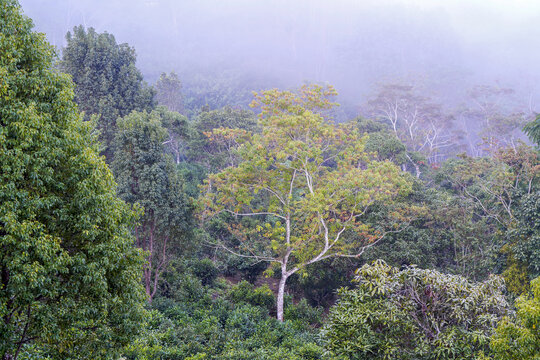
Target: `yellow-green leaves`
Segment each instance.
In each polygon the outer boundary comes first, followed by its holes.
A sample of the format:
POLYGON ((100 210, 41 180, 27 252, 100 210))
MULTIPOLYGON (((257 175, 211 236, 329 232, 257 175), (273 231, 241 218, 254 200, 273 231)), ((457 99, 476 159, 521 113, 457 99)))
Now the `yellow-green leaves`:
MULTIPOLYGON (((363 216, 378 202, 392 202, 398 197, 410 192, 411 184, 407 176, 389 161, 375 161, 373 155, 365 152, 365 137, 348 125, 337 125, 325 118, 325 112, 335 105, 330 99, 337 94, 332 87, 304 86, 296 92, 269 90, 256 95, 252 106, 260 109, 259 120, 262 132, 254 134, 232 129, 216 129, 210 136, 217 141, 224 143, 234 141, 234 156, 238 158, 238 163, 208 177, 200 203, 201 213, 207 218, 226 211, 240 219, 250 217, 250 227, 255 227, 258 241, 266 253, 248 255, 285 264, 285 272, 295 272, 312 263, 331 256, 356 255, 373 241, 374 228, 365 222, 363 216), (350 241, 350 231, 366 235, 357 237, 357 241, 350 241)), ((245 235, 246 228, 242 227, 243 234, 238 234, 240 239, 245 235)))
POLYGON ((494 353, 495 359, 506 360, 516 359, 529 360, 537 360, 540 356, 540 278, 537 278, 531 282, 531 290, 530 294, 525 294, 518 298, 516 302, 517 312, 517 319, 505 318, 499 323, 495 333, 491 341, 491 346, 494 353))

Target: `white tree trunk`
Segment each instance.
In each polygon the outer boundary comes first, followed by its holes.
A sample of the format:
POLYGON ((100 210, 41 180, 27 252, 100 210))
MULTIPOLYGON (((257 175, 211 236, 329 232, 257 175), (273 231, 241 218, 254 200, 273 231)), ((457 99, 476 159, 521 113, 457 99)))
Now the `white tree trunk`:
POLYGON ((277 300, 277 319, 281 322, 283 322, 284 312, 284 298, 285 286, 288 276, 284 274, 282 274, 279 284, 277 300))

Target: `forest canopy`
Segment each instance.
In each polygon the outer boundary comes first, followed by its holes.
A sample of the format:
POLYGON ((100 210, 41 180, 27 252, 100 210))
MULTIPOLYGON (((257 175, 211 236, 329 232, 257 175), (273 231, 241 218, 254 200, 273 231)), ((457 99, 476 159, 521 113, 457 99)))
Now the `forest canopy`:
MULTIPOLYGON (((460 98, 447 85, 449 72, 441 71, 428 76, 379 76, 376 83, 348 84, 345 97, 321 77, 334 54, 313 52, 318 76, 280 82, 260 70, 257 77, 217 66, 210 72, 156 60, 150 73, 139 68, 138 57, 160 59, 175 49, 173 44, 149 55, 90 22, 67 30, 65 45, 54 49, 14 0, 0 2, 0 356, 2 360, 111 359, 349 360, 368 359, 538 359, 540 355, 540 168, 539 119, 532 96, 496 81, 473 81, 456 73, 454 80, 460 83, 460 98)), ((288 45, 300 59, 312 42, 296 43, 303 18, 289 28, 288 45)), ((164 0, 132 4, 133 9, 170 5, 169 14, 178 21, 175 5, 164 0)), ((351 29, 347 39, 352 55, 367 41, 351 29)), ((345 74, 359 74, 342 53, 345 74)), ((415 41, 403 37, 401 52, 404 56, 415 41)), ((381 49, 364 46, 361 60, 381 49)), ((321 34, 333 34, 321 17, 321 34)), ((190 45, 194 30, 184 33, 184 42, 190 45)), ((261 44, 284 30, 278 26, 261 44)), ((211 16, 212 9, 196 16, 211 16)), ((290 20, 274 19, 282 26, 290 20)), ((289 16, 298 8, 291 4, 289 16)))

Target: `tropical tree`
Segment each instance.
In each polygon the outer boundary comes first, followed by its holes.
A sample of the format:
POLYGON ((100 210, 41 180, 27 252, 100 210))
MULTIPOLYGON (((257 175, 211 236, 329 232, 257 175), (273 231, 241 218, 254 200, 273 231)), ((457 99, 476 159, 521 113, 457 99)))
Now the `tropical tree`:
POLYGON ((185 250, 192 218, 190 202, 185 194, 183 179, 176 170, 173 161, 164 151, 164 142, 167 137, 167 131, 162 125, 163 112, 157 110, 150 113, 144 112, 134 112, 124 118, 118 119, 118 132, 115 139, 116 154, 112 166, 118 185, 118 195, 128 203, 136 204, 144 209, 144 213, 135 229, 136 246, 146 251, 147 257, 143 272, 143 280, 150 303, 157 292, 160 278, 173 253, 185 250))
POLYGON ((322 333, 327 349, 337 356, 342 356, 346 359, 413 359, 417 360, 440 359, 473 359, 489 349, 490 338, 494 325, 510 310, 503 294, 505 284, 501 278, 493 277, 481 283, 473 283, 460 276, 443 274, 433 270, 424 270, 414 267, 408 267, 400 271, 396 268, 389 266, 381 259, 358 269, 355 281, 358 285, 355 289, 342 288, 339 292, 339 299, 336 305, 332 308, 322 333))
MULTIPOLYGON (((283 321, 283 303, 287 279, 311 264, 334 256, 357 257, 384 237, 385 231, 399 231, 396 222, 389 222, 388 228, 366 223, 361 219, 376 202, 388 202, 409 191, 412 185, 395 165, 388 161, 377 161, 364 151, 365 139, 350 126, 338 126, 324 120, 323 113, 335 106, 329 99, 337 93, 332 87, 304 86, 297 92, 270 90, 257 95, 253 104, 261 110, 259 119, 262 130, 261 134, 225 129, 214 130, 214 136, 233 138, 242 145, 236 150, 240 162, 210 176, 205 183, 204 194, 200 200, 202 220, 225 212, 237 218, 251 218, 251 221, 241 222, 231 227, 239 236, 240 245, 233 249, 223 242, 218 245, 239 256, 272 263, 271 271, 277 268, 281 273, 277 297, 277 318, 283 321), (355 232, 363 235, 352 242, 347 232, 355 232)), ((397 223, 401 220, 396 211, 397 223)))
POLYGON ((16 0, 0 1, 0 137, 0 280, 0 359, 15 360, 29 348, 40 351, 50 359, 103 359, 118 356, 122 346, 130 342, 136 334, 143 314, 144 294, 140 281, 143 258, 139 250, 134 248, 130 229, 135 213, 116 196, 112 174, 98 152, 89 122, 83 122, 73 98, 73 85, 68 76, 53 69, 54 49, 44 39, 44 35, 32 32, 32 21, 23 16, 16 0))
POLYGON ((116 130, 116 118, 127 116, 131 111, 151 110, 154 106, 154 90, 145 84, 141 72, 135 67, 136 57, 135 50, 127 44, 117 44, 113 34, 103 33, 99 34, 92 28, 86 29, 81 25, 73 28, 73 33, 67 32, 67 45, 63 52, 61 69, 71 75, 75 86, 75 99, 80 109, 85 112, 87 119, 92 115, 98 115, 97 126, 101 133, 100 138, 105 147, 105 154, 110 162, 113 154, 112 144, 116 130))
POLYGON ((503 249, 507 255, 507 266, 503 274, 507 280, 512 286, 511 290, 518 295, 528 288, 529 280, 540 276, 540 191, 537 191, 530 195, 523 197, 518 208, 515 213, 516 214, 514 226, 507 231, 506 236, 507 243, 503 249))
POLYGON ((165 146, 166 151, 172 155, 176 164, 179 164, 181 161, 186 159, 187 143, 191 134, 189 124, 187 118, 177 112, 169 111, 163 106, 157 106, 154 111, 158 113, 163 126, 167 131, 168 135, 166 140, 162 144, 167 146, 165 146))
POLYGON ((470 151, 479 155, 485 155, 485 150, 492 151, 499 147, 515 147, 519 138, 519 130, 525 123, 525 117, 523 113, 517 110, 516 102, 514 98, 516 92, 512 89, 498 86, 484 85, 476 85, 469 91, 468 96, 470 103, 464 112, 466 128, 466 132, 470 134, 474 134, 484 141, 478 141, 479 144, 470 144, 470 151))
MULTIPOLYGON (((391 130, 407 147, 409 151, 422 153, 430 163, 438 163, 454 150, 457 138, 457 134, 453 128, 453 118, 444 113, 441 105, 436 103, 431 99, 418 95, 413 85, 393 84, 386 84, 381 87, 375 97, 368 102, 369 114, 376 119, 386 122, 391 130)), ((414 166, 418 178, 420 174, 419 161, 412 158, 412 155, 407 155, 410 163, 414 166)))

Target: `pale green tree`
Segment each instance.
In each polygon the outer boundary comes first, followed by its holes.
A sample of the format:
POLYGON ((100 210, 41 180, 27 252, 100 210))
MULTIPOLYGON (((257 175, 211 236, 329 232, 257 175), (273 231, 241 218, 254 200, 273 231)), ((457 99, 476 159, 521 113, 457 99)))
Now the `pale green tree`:
POLYGON ((287 279, 311 264, 335 256, 357 257, 380 240, 386 231, 398 231, 398 225, 390 224, 386 230, 364 222, 362 217, 378 202, 390 203, 397 197, 410 191, 411 185, 406 176, 390 161, 375 161, 372 156, 364 151, 365 139, 350 126, 338 126, 326 120, 322 114, 334 106, 330 98, 337 94, 332 87, 304 86, 297 92, 270 90, 257 95, 253 105, 261 109, 259 120, 262 131, 256 134, 243 130, 219 129, 213 131, 213 139, 237 142, 241 146, 232 148, 239 161, 219 172, 208 177, 200 203, 203 219, 225 212, 239 218, 250 218, 256 220, 243 227, 236 227, 240 245, 234 248, 222 243, 218 245, 237 255, 271 263, 271 270, 277 270, 281 273, 277 297, 277 318, 283 321, 283 303, 287 279), (257 241, 254 247, 245 238, 246 234, 257 241), (363 235, 355 238, 347 236, 349 231, 363 235))

